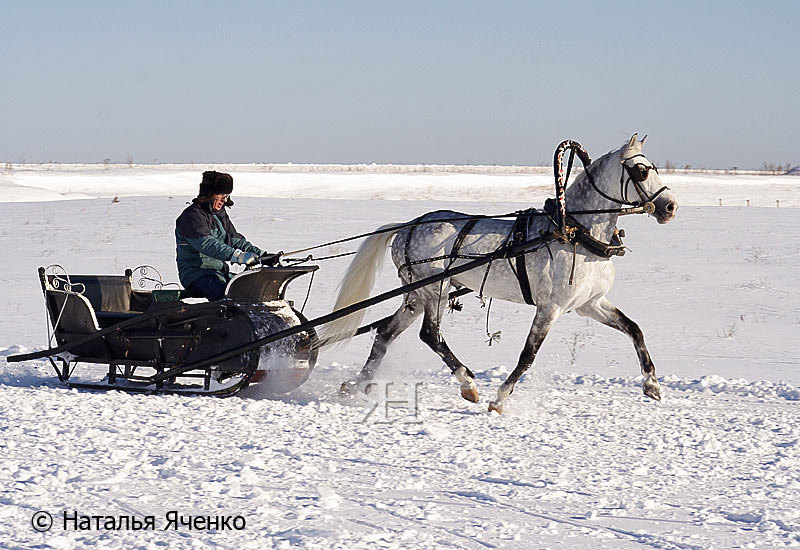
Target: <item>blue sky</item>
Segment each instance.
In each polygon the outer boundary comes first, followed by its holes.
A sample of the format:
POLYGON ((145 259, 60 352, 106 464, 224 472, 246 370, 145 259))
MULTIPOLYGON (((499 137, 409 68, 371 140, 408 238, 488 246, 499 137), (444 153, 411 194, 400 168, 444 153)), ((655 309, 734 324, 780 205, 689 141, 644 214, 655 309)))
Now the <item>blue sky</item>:
POLYGON ((212 162, 549 164, 556 144, 565 137, 579 140, 595 157, 620 144, 635 131, 648 135, 648 155, 662 163, 669 160, 680 166, 758 168, 763 162, 800 164, 799 2, 680 2, 348 1, 309 2, 4 2, 1 12, 0 161, 119 162, 212 162))

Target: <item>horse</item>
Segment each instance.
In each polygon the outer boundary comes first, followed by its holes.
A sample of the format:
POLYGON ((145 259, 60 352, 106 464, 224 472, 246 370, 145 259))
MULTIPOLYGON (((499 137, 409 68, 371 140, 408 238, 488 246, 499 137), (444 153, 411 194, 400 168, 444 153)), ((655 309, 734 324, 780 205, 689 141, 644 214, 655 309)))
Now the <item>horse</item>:
MULTIPOLYGON (((526 227, 519 225, 519 221, 467 215, 451 211, 429 212, 409 223, 385 225, 363 241, 340 283, 334 311, 368 298, 388 247, 391 243, 391 257, 404 284, 443 272, 449 267, 491 253, 513 241, 515 232, 524 236, 555 235, 560 238, 545 239, 514 260, 493 261, 488 268, 479 267, 406 293, 402 304, 387 322, 378 327, 368 359, 357 377, 342 384, 340 394, 353 396, 361 383, 372 380, 390 344, 422 314, 423 320, 419 336, 445 363, 460 383, 462 397, 473 402, 480 400, 473 373, 452 352, 439 330, 442 314, 446 310, 450 288, 469 289, 485 297, 535 305, 536 309, 531 328, 515 368, 498 389, 496 399, 490 402, 488 410, 501 413, 519 378, 533 364, 536 354, 554 323, 564 312, 573 311, 627 334, 633 342, 643 377, 643 394, 655 400, 661 399, 659 382, 640 327, 605 298, 614 281, 615 270, 608 250, 616 249, 618 255, 624 246, 613 246, 620 206, 644 207, 662 225, 675 218, 678 205, 668 188, 663 186, 656 167, 642 152, 645 139, 639 141, 635 133, 625 145, 604 155, 589 165, 565 191, 563 204, 569 205, 568 218, 572 225, 583 230, 586 238, 575 240, 559 234, 557 216, 534 215, 527 218, 526 227), (639 200, 629 201, 631 187, 639 200)), ((323 328, 322 339, 341 340, 354 335, 363 315, 363 310, 332 322, 323 328)))

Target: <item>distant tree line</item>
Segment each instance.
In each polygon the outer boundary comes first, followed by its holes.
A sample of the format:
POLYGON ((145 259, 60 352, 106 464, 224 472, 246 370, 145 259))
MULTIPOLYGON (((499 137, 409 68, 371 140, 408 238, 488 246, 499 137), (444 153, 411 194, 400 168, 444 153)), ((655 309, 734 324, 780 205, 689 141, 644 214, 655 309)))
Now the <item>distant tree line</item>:
MULTIPOLYGON (((780 175, 785 174, 792 169, 792 164, 788 162, 784 164, 767 162, 763 162, 758 170, 743 170, 736 166, 725 169, 713 168, 698 168, 701 170, 717 171, 726 173, 747 172, 760 172, 775 175, 780 175)), ((675 162, 668 160, 664 162, 663 167, 658 168, 664 172, 673 172, 677 170, 689 171, 697 168, 692 166, 691 164, 687 164, 681 167, 677 166, 675 162)))
POLYGON ((760 171, 771 172, 774 174, 784 174, 788 172, 792 167, 791 163, 788 162, 784 164, 777 164, 765 162, 760 167, 760 171))

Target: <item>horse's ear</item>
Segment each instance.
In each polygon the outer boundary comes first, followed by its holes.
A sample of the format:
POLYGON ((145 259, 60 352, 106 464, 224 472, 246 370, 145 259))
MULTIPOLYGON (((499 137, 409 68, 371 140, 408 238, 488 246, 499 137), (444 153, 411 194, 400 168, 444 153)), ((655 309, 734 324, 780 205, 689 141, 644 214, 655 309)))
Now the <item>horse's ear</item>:
POLYGON ((645 141, 648 136, 646 135, 641 139, 640 144, 641 145, 643 146, 645 141))
POLYGON ((638 133, 634 133, 630 139, 629 142, 627 146, 628 148, 632 148, 635 146, 638 133))

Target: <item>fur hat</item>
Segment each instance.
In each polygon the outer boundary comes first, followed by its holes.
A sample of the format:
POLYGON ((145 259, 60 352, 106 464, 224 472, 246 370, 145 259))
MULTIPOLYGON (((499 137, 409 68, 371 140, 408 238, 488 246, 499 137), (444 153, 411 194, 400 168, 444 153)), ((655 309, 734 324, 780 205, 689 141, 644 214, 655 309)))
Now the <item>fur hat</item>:
MULTIPOLYGON (((200 184, 197 200, 199 202, 204 202, 210 200, 213 195, 222 194, 231 195, 233 188, 233 179, 230 174, 213 171, 205 171, 202 176, 202 180, 200 184)), ((226 202, 226 206, 231 206, 235 203, 229 198, 226 202)))

